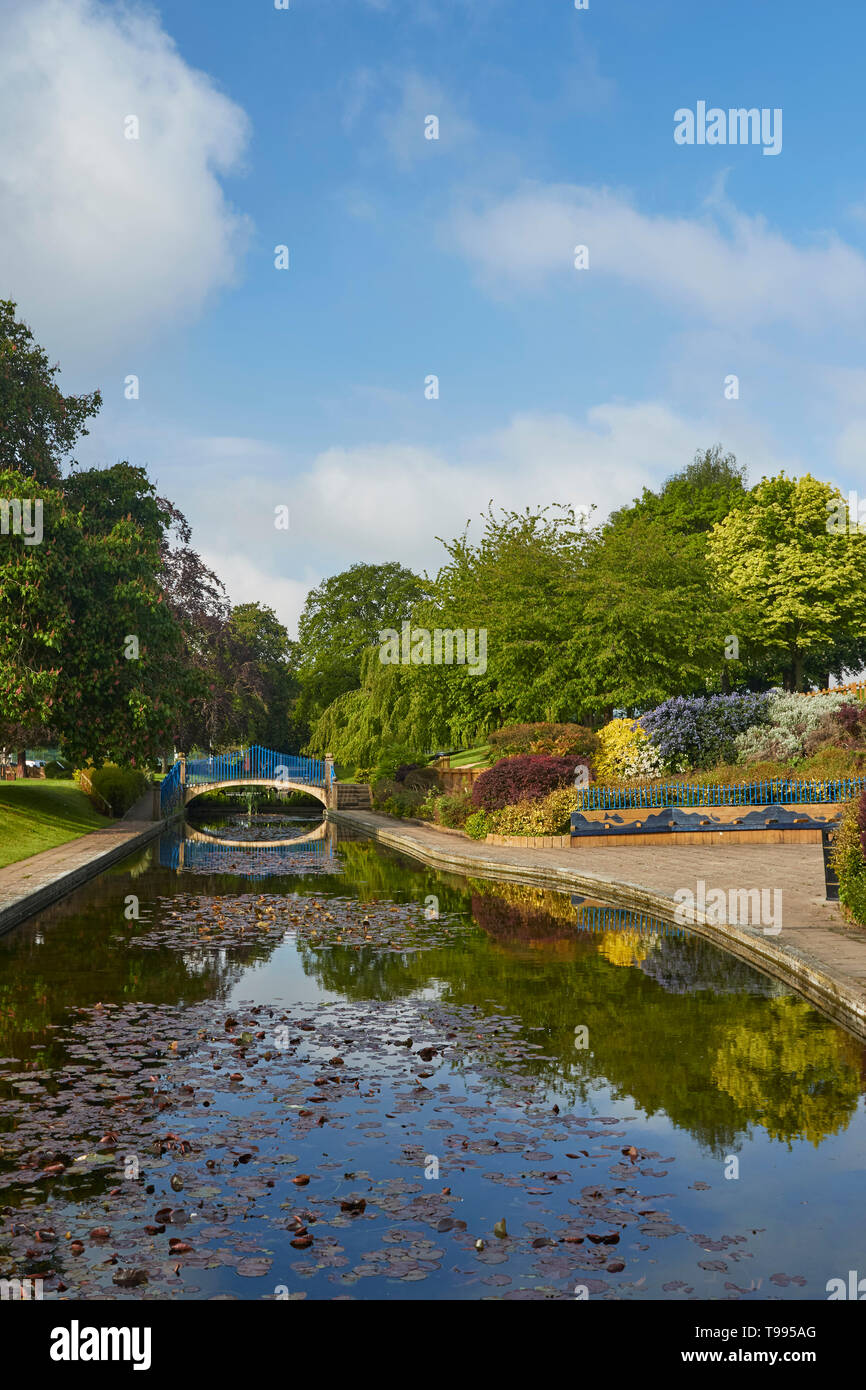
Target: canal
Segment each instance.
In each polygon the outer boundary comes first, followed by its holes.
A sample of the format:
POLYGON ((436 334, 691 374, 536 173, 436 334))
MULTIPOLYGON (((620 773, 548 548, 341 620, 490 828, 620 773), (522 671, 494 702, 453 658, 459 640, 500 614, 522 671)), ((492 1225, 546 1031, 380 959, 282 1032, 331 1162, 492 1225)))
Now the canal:
POLYGON ((173 833, 0 939, 0 1278, 42 1278, 45 1298, 239 1299, 824 1299, 827 1282, 863 1265, 864 1047, 799 996, 697 936, 635 914, 536 889, 449 877, 292 810, 255 812, 200 810, 191 834, 173 833))

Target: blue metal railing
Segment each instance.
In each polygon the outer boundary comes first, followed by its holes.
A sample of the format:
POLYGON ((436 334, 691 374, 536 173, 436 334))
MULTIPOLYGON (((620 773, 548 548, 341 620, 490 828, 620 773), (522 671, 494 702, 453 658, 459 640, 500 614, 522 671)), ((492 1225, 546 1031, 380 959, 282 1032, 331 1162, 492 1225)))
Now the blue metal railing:
POLYGON ((591 810, 718 806, 835 803, 847 801, 866 790, 866 776, 822 780, 780 779, 756 781, 724 786, 704 786, 681 783, 620 788, 594 787, 579 790, 579 809, 591 810))
MULTIPOLYGON (((323 840, 293 843, 284 849, 256 847, 254 843, 244 849, 209 844, 189 839, 183 841, 183 861, 186 868, 211 870, 215 873, 228 872, 237 876, 263 878, 293 872, 291 856, 298 854, 308 859, 333 859, 333 849, 329 843, 323 840), (285 867, 278 861, 286 855, 285 867), (223 867, 228 861, 230 868, 223 867)), ((165 868, 179 870, 181 861, 181 841, 163 839, 160 844, 160 865, 165 868)))
POLYGON ((599 904, 578 905, 576 924, 581 930, 589 930, 594 932, 619 931, 637 932, 641 934, 673 936, 684 938, 690 934, 683 928, 675 926, 640 910, 626 909, 599 904))
POLYGON ((164 818, 173 814, 177 809, 183 805, 183 788, 180 781, 180 774, 181 764, 177 762, 163 779, 160 788, 160 808, 161 814, 164 818))
POLYGON ((324 760, 277 752, 257 745, 250 748, 228 754, 188 760, 186 778, 187 786, 217 781, 242 782, 252 780, 268 780, 294 782, 320 787, 326 785, 326 765, 324 760))
MULTIPOLYGON (((186 760, 186 787, 213 783, 271 781, 277 786, 282 782, 323 788, 337 780, 334 769, 322 759, 282 753, 258 746, 225 754, 186 760)), ((181 783, 181 762, 177 761, 161 784, 160 800, 161 814, 165 817, 172 815, 184 803, 184 788, 181 783)))

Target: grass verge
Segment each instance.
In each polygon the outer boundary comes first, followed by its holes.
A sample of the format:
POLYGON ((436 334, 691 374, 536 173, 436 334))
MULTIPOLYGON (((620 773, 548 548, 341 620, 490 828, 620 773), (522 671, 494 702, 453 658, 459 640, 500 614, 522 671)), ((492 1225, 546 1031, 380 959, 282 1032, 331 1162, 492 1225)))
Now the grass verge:
POLYGON ((16 781, 0 782, 0 868, 77 838, 95 829, 111 824, 111 818, 97 812, 83 792, 72 782, 22 779, 16 781))

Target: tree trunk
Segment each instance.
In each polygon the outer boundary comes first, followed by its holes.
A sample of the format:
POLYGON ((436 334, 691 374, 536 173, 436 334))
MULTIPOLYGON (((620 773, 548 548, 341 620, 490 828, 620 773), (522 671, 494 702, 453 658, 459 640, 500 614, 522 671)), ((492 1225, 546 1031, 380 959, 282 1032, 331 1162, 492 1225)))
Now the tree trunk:
POLYGON ((26 762, 26 749, 19 749, 17 752, 17 778, 26 778, 27 773, 26 762))

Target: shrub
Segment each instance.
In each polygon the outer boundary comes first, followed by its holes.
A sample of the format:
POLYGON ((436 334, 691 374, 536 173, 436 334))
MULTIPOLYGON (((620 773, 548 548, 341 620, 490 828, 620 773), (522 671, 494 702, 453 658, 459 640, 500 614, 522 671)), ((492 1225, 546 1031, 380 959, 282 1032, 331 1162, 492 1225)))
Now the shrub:
POLYGON ((863 736, 863 719, 866 711, 862 705, 846 703, 841 705, 836 712, 836 718, 842 729, 849 737, 857 739, 863 736))
POLYGON ((463 791, 452 794, 440 796, 436 800, 436 816, 437 822, 449 828, 462 828, 473 810, 471 794, 467 791, 463 791))
POLYGON ((387 778, 393 781, 402 780, 409 768, 423 767, 428 760, 418 755, 416 750, 403 743, 386 744, 379 752, 376 765, 370 772, 368 777, 357 779, 372 781, 387 778))
POLYGON ((380 778, 371 787, 371 797, 374 810, 400 818, 417 816, 425 799, 424 791, 408 788, 404 784, 393 779, 380 778))
POLYGON ((44 770, 46 779, 59 780, 63 780, 72 779, 73 773, 71 769, 62 765, 58 760, 51 760, 46 763, 44 770))
POLYGON ((439 786, 438 775, 434 768, 419 765, 397 770, 396 781, 400 782, 408 790, 421 791, 427 793, 439 786))
POLYGON ((866 794, 857 802, 850 802, 845 807, 832 850, 831 862, 839 881, 839 893, 840 901, 848 916, 856 923, 866 926, 866 857, 863 850, 864 828, 866 824, 866 794))
POLYGON ((805 757, 808 736, 818 731, 827 714, 836 714, 841 706, 849 702, 844 694, 808 695, 772 690, 766 697, 765 719, 762 724, 739 735, 736 740, 739 762, 748 764, 755 761, 770 760, 789 763, 798 761, 805 757))
POLYGON ((641 717, 640 724, 668 766, 699 768, 709 766, 735 753, 737 736, 764 722, 767 716, 768 696, 763 694, 739 694, 671 698, 641 717))
POLYGON ((385 814, 398 818, 414 818, 419 808, 419 799, 411 793, 400 793, 387 797, 377 808, 385 814))
POLYGON ((144 773, 137 769, 110 764, 106 764, 100 768, 87 770, 92 791, 91 800, 98 810, 104 811, 107 803, 113 816, 122 816, 129 810, 144 792, 147 786, 147 779, 144 773))
POLYGON ((540 799, 553 790, 566 786, 574 780, 574 761, 570 758, 535 755, 520 755, 502 759, 475 780, 471 792, 473 806, 486 810, 495 810, 521 801, 540 799))
POLYGON ((475 839, 481 840, 485 838, 491 827, 492 818, 489 813, 479 810, 468 816, 463 827, 466 834, 475 839))
POLYGON ((598 737, 590 728, 574 723, 535 723, 506 726, 488 735, 488 741, 495 755, 499 757, 530 753, 554 756, 590 759, 598 747, 598 737))
POLYGON ((636 721, 625 719, 617 719, 604 726, 598 735, 599 749, 594 761, 596 778, 604 781, 622 778, 645 777, 659 777, 666 771, 665 763, 658 749, 654 747, 646 733, 636 721))
POLYGON ((565 834, 570 830, 570 814, 580 806, 579 794, 573 787, 565 787, 554 790, 541 800, 533 801, 524 801, 514 805, 509 805, 492 814, 487 833, 524 836, 565 834))

